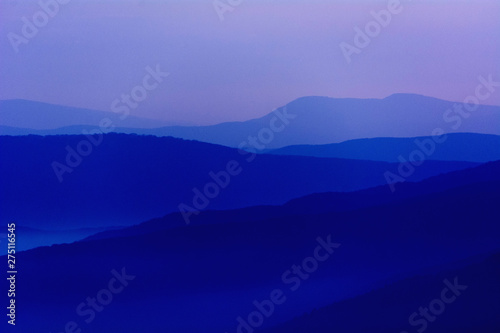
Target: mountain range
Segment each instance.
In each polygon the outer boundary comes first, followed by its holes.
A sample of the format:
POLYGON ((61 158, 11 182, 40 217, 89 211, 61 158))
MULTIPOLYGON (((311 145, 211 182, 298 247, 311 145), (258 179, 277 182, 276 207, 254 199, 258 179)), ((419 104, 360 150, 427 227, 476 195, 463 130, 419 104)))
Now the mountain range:
MULTIPOLYGON (((291 333, 473 332, 500 333, 500 285, 500 209, 500 107, 483 105, 468 116, 460 104, 412 94, 396 94, 383 99, 339 99, 304 96, 259 119, 208 126, 176 126, 134 117, 26 101, 2 101, 0 105, 0 148, 5 159, 0 165, 1 207, 0 249, 7 254, 7 233, 16 232, 16 261, 19 271, 15 281, 17 332, 66 332, 291 333), (15 231, 6 227, 15 221, 15 231)), ((13 287, 5 270, 0 275, 4 291, 13 287)), ((5 319, 0 330, 7 331, 5 319)))
POLYGON ((83 129, 92 132, 96 130, 101 119, 110 117, 114 132, 174 137, 223 145, 231 147, 249 146, 249 136, 259 139, 258 150, 275 149, 287 146, 309 144, 313 145, 337 143, 349 140, 383 137, 407 137, 430 136, 440 133, 468 132, 473 133, 500 135, 500 106, 480 105, 472 114, 465 109, 463 104, 412 94, 395 94, 383 99, 343 99, 313 96, 300 98, 291 102, 260 118, 241 122, 232 122, 206 126, 164 126, 161 121, 141 120, 131 116, 122 121, 118 114, 85 110, 27 101, 12 100, 0 102, 0 135, 21 135, 34 134, 45 135, 68 134, 82 134, 83 129))
POLYGON ((107 112, 52 104, 26 100, 2 100, 0 103, 0 127, 2 130, 1 134, 11 134, 15 135, 24 133, 21 131, 33 132, 41 131, 45 130, 52 131, 62 127, 80 126, 88 128, 94 128, 99 126, 103 119, 109 119, 109 122, 122 127, 151 128, 172 125, 167 122, 156 120, 132 116, 107 112))
POLYGON ((265 152, 276 155, 311 156, 315 157, 338 158, 367 160, 391 162, 399 162, 399 156, 408 157, 417 150, 423 152, 433 160, 452 161, 465 161, 482 163, 490 161, 500 160, 500 136, 474 133, 452 133, 440 138, 438 143, 434 137, 402 138, 379 138, 350 140, 346 142, 323 145, 303 145, 289 146, 265 152))
MULTIPOLYGON (((93 138, 100 141, 87 156, 80 156, 77 151, 81 142, 89 142, 88 136, 0 136, 0 148, 9 161, 0 165, 0 185, 3 189, 2 198, 3 208, 0 214, 1 221, 13 220, 24 226, 39 229, 75 229, 87 227, 104 227, 134 224, 180 210, 228 209, 259 205, 278 205, 295 198, 314 193, 333 191, 352 191, 387 184, 386 172, 397 174, 402 167, 399 163, 296 156, 259 155, 231 148, 211 144, 166 137, 143 136, 119 134, 109 134, 93 138), (232 166, 234 177, 227 174, 228 165, 232 166)), ((406 179, 410 181, 417 181, 439 174, 474 166, 478 163, 429 160, 417 167, 406 179)), ((408 161, 404 167, 412 167, 408 161)))
MULTIPOLYGON (((357 318, 372 318, 383 312, 390 303, 383 303, 384 307, 373 306, 380 299, 404 306, 391 321, 380 327, 401 327, 418 304, 429 304, 428 295, 440 296, 440 290, 432 286, 441 284, 443 277, 453 280, 455 271, 447 268, 454 262, 498 251, 500 231, 497 221, 500 217, 495 205, 499 198, 499 181, 475 183, 391 203, 342 212, 300 214, 255 220, 251 216, 245 221, 216 223, 158 230, 144 234, 84 241, 66 245, 57 245, 21 252, 18 257, 26 277, 37 276, 36 280, 25 278, 18 281, 18 299, 25 304, 19 311, 20 316, 37 314, 37 320, 22 321, 19 327, 28 330, 34 327, 44 331, 61 330, 70 319, 82 327, 88 326, 74 311, 80 303, 106 286, 114 270, 132 277, 126 287, 91 325, 95 332, 118 330, 125 333, 141 330, 145 322, 151 331, 200 332, 238 332, 238 317, 246 318, 256 309, 255 303, 264 302, 273 290, 282 290, 286 299, 259 328, 273 327, 317 308, 321 308, 389 286, 373 297, 359 299, 360 308, 347 307, 345 316, 332 323, 321 321, 324 329, 309 325, 316 332, 328 332, 329 327, 341 327, 340 332, 349 332, 349 322, 354 326, 353 332, 364 332, 366 323, 356 323, 357 318), (320 263, 302 278, 282 276, 295 264, 304 265, 304 260, 313 254, 319 239, 337 244, 329 259, 320 263), (432 280, 433 284, 420 283, 416 271, 444 271, 432 280), (57 282, 60 288, 51 289, 44 287, 57 282), (404 282, 413 277, 413 283, 404 282), (417 292, 425 288, 425 293, 417 292)), ((473 300, 496 295, 494 281, 498 270, 493 257, 489 263, 465 269, 458 279, 467 283, 473 300)), ((437 327, 445 331, 475 322, 468 316, 455 315, 453 320, 442 321, 437 327)), ((484 318, 493 319, 489 302, 467 304, 485 310, 477 312, 484 318)), ((491 333, 499 327, 494 321, 482 322, 491 333)), ((304 332, 299 324, 296 332, 304 332)))
MULTIPOLYGON (((395 203, 409 199, 476 183, 493 182, 500 181, 500 160, 471 168, 452 172, 428 178, 419 182, 408 182, 397 184, 397 191, 393 193, 387 190, 387 186, 380 186, 352 192, 334 192, 318 193, 291 200, 282 205, 276 206, 255 206, 237 209, 216 211, 212 210, 201 212, 199 216, 193 220, 192 225, 200 225, 226 223, 238 223, 247 221, 263 220, 280 217, 309 214, 320 214, 336 212, 345 212, 370 207, 395 203)), ((91 240, 133 236, 151 233, 169 228, 176 228, 186 226, 181 213, 176 212, 134 226, 94 233, 83 240, 91 240)))

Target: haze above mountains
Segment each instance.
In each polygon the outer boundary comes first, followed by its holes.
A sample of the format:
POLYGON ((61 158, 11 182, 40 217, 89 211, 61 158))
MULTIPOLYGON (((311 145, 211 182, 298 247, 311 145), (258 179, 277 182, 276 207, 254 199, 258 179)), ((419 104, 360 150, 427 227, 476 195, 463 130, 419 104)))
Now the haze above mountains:
POLYGON ((94 132, 102 119, 109 118, 115 132, 169 136, 235 147, 248 140, 249 135, 256 137, 263 128, 277 127, 272 120, 278 111, 285 119, 285 127, 266 145, 266 149, 274 149, 292 145, 337 143, 349 140, 382 137, 413 137, 434 135, 434 131, 437 127, 445 133, 465 132, 500 135, 500 106, 491 106, 481 105, 471 114, 466 111, 454 112, 455 108, 461 104, 413 94, 395 94, 383 99, 339 99, 324 97, 302 97, 263 117, 242 122, 233 122, 207 126, 170 126, 160 121, 138 118, 130 116, 122 120, 118 114, 59 106, 36 102, 17 100, 1 101, 0 106, 0 135, 17 135, 36 134, 45 135, 68 134, 81 134, 83 129, 94 132))

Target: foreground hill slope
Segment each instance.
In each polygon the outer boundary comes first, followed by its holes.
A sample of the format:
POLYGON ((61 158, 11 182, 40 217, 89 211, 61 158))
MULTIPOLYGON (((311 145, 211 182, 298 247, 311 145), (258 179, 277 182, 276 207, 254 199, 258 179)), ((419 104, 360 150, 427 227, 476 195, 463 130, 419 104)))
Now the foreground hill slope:
POLYGON ((82 327, 98 332, 115 331, 126 333, 147 330, 153 332, 235 332, 238 324, 236 318, 255 311, 254 300, 263 301, 273 289, 281 289, 288 298, 263 325, 274 326, 317 308, 379 288, 383 282, 413 276, 415 271, 432 266, 445 266, 452 262, 498 249, 500 234, 498 202, 500 182, 472 184, 391 204, 345 212, 281 217, 258 221, 204 225, 164 230, 136 236, 106 239, 34 249, 20 253, 18 258, 23 264, 23 276, 19 275, 17 300, 25 306, 19 309, 20 329, 39 331, 60 331, 67 321, 74 320, 82 327), (83 322, 86 317, 75 314, 75 308, 88 297, 92 297, 108 284, 112 276, 111 270, 122 270, 135 277, 120 294, 115 295, 112 303, 89 324, 83 322), (319 238, 340 244, 326 261, 322 261, 294 291, 290 289, 295 284, 282 276, 295 264, 302 264, 305 258, 312 256, 319 238))
POLYGON ((431 275, 418 275, 393 284, 361 296, 318 309, 279 326, 259 332, 266 333, 357 333, 415 332, 419 330, 429 332, 445 332, 468 333, 472 332, 495 333, 500 331, 500 288, 498 282, 500 278, 500 252, 486 257, 473 258, 476 262, 456 263, 462 267, 440 271, 431 275), (432 307, 427 318, 419 309, 432 307), (456 281, 460 289, 450 290, 449 285, 454 286, 456 281), (444 297, 449 303, 443 302, 443 292, 447 288, 444 297), (439 307, 444 303, 444 308, 439 307))

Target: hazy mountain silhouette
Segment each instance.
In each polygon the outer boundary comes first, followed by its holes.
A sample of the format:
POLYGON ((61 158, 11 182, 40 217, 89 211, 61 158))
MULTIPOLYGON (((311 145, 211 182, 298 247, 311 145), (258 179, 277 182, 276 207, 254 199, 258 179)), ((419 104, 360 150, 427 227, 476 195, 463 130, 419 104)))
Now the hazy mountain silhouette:
MULTIPOLYGON (((210 173, 218 174, 226 169, 229 161, 239 162, 240 174, 230 178, 229 184, 204 206, 197 206, 206 209, 228 209, 259 205, 280 205, 291 199, 314 193, 336 191, 353 191, 386 184, 385 171, 398 172, 399 165, 382 162, 291 156, 261 155, 251 156, 235 149, 210 144, 165 137, 110 134, 105 136, 99 146, 94 147, 90 155, 81 158, 80 164, 61 176, 64 181, 60 182, 53 168, 53 161, 63 164, 72 148, 76 149, 80 142, 88 140, 85 136, 0 136, 0 149, 9 162, 0 165, 0 185, 3 189, 1 221, 16 221, 21 225, 37 228, 58 229, 105 226, 131 225, 178 210, 180 203, 194 207, 195 189, 205 192, 206 184, 215 182, 210 173)), ((475 166, 470 162, 424 161, 407 180, 418 181, 439 174, 475 166)), ((71 160, 79 162, 73 152, 71 160)))
MULTIPOLYGON (((395 94, 383 99, 340 99, 324 97, 302 97, 277 110, 282 116, 285 109, 290 118, 285 120, 287 126, 283 129, 280 120, 272 123, 272 119, 277 117, 274 112, 260 118, 241 122, 231 122, 208 126, 173 126, 151 129, 134 129, 129 123, 117 122, 117 132, 169 136, 237 147, 251 136, 256 137, 261 130, 273 126, 280 129, 271 142, 266 145, 267 149, 301 144, 331 144, 356 139, 383 137, 412 137, 433 135, 433 131, 438 127, 445 132, 467 132, 500 135, 500 106, 480 106, 466 119, 453 111, 455 104, 461 104, 413 94, 395 94)), ((80 134, 83 127, 60 128, 54 131, 31 131, 3 128, 1 134, 80 134)), ((0 124, 17 127, 28 127, 5 122, 0 124)), ((76 121, 75 125, 82 125, 76 121)))
POLYGON ((305 145, 289 146, 267 152, 277 155, 291 155, 370 160, 392 162, 398 162, 398 157, 401 156, 408 158, 413 151, 418 150, 428 154, 432 160, 484 162, 500 160, 500 136, 470 133, 454 133, 448 134, 444 142, 440 143, 433 142, 433 137, 403 138, 380 138, 351 140, 340 143, 329 144, 325 145, 305 145))
POLYGON ((114 126, 126 127, 151 128, 165 126, 169 125, 168 122, 131 116, 121 119, 122 114, 92 110, 87 109, 57 105, 47 103, 24 100, 4 100, 0 102, 0 134, 6 135, 35 134, 42 130, 53 130, 58 128, 76 125, 83 125, 80 130, 77 134, 81 134, 81 129, 82 128, 94 128, 98 127, 102 119, 108 118, 114 126))
MULTIPOLYGON (((205 211, 193 220, 191 225, 198 225, 220 223, 236 223, 296 215, 318 214, 322 213, 350 211, 373 206, 398 202, 407 199, 476 183, 496 181, 500 181, 500 161, 482 164, 477 167, 448 173, 429 178, 417 183, 408 182, 397 184, 397 191, 392 193, 386 185, 353 192, 319 193, 313 194, 292 200, 280 206, 256 206, 232 210, 214 211, 205 211)), ((141 224, 117 230, 104 231, 89 236, 84 240, 91 240, 120 237, 135 236, 173 228, 186 226, 181 213, 172 213, 160 218, 156 218, 141 224)))
MULTIPOLYGON (((417 270, 437 266, 446 266, 452 262, 498 249, 500 212, 496 207, 500 196, 499 181, 472 184, 389 204, 347 212, 287 216, 264 220, 204 225, 158 231, 142 235, 82 242, 34 249, 20 253, 17 258, 23 265, 23 276, 19 275, 17 300, 24 306, 19 308, 19 329, 29 331, 61 331, 67 321, 74 320, 83 328, 87 328, 84 318, 75 315, 75 308, 88 297, 93 297, 109 283, 112 268, 120 271, 122 267, 135 278, 113 301, 88 327, 92 331, 118 331, 123 333, 140 331, 205 332, 236 332, 238 316, 245 317, 256 308, 251 302, 265 300, 273 289, 280 288, 286 293, 287 300, 265 324, 274 326, 309 311, 373 290, 389 279, 409 277, 417 270), (326 238, 331 233, 331 241, 342 244, 327 261, 321 262, 318 269, 302 282, 300 288, 293 292, 281 279, 283 273, 312 254, 318 237, 326 238), (59 288, 46 288, 55 285, 59 288)), ((477 280, 488 282, 484 285, 470 283, 471 294, 495 281, 495 265, 493 269, 475 270, 477 280)), ((466 322, 483 318, 481 313, 471 312, 466 322)), ((414 301, 422 305, 431 300, 425 297, 414 301)), ((441 292, 430 286, 429 295, 441 292)), ((411 313, 405 308, 403 320, 411 313)))
POLYGON ((54 244, 71 243, 85 238, 91 235, 102 232, 117 229, 117 227, 86 228, 63 230, 46 230, 24 227, 20 225, 16 225, 17 239, 16 251, 22 251, 42 246, 49 246, 54 244))

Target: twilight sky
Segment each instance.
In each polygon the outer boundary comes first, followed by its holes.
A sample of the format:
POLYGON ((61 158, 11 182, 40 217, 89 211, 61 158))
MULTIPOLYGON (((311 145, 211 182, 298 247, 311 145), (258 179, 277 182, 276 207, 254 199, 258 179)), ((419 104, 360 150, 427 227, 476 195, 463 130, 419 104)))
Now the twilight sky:
MULTIPOLYGON (((354 46, 355 26, 363 29, 373 18, 370 11, 386 10, 391 0, 220 0, 230 11, 223 12, 221 20, 212 0, 72 0, 61 6, 53 17, 40 13, 41 6, 35 0, 0 0, 0 99, 19 98, 110 111, 112 103, 123 94, 147 92, 147 96, 131 113, 139 116, 183 123, 208 124, 259 117, 299 97, 313 95, 336 97, 383 98, 393 93, 406 92, 459 101, 474 93, 478 75, 491 75, 500 82, 500 0, 402 0, 397 14, 391 14, 391 20, 378 34, 374 31, 369 44, 352 55, 350 64, 346 60, 339 46, 343 41, 354 46), (151 90, 141 89, 148 67, 170 73, 160 83, 148 78, 145 83, 151 90), (23 36, 23 16, 32 24, 34 16, 40 26, 37 33, 23 36)), ((500 89, 485 104, 500 105, 500 89)), ((42 0, 41 3, 51 3, 56 0, 42 0)))

